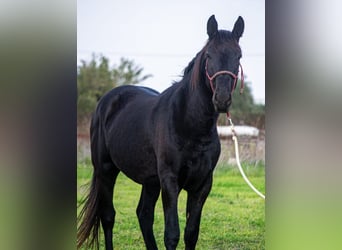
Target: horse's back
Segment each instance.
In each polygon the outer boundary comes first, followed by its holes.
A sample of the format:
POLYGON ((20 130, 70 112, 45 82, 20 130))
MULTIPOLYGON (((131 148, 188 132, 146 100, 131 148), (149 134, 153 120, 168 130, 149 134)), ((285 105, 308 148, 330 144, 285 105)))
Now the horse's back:
POLYGON ((145 87, 139 87, 130 85, 120 86, 121 87, 114 88, 106 93, 99 101, 96 111, 97 114, 102 115, 112 113, 118 111, 123 108, 127 104, 129 104, 132 100, 139 99, 146 100, 153 99, 160 94, 152 89, 145 87))
POLYGON ((115 88, 104 95, 100 100, 95 113, 93 117, 91 133, 93 134, 91 138, 92 142, 95 146, 101 145, 106 148, 101 151, 106 151, 112 162, 123 172, 129 177, 139 183, 143 183, 145 179, 156 175, 156 167, 155 156, 153 150, 152 141, 153 137, 152 133, 153 131, 151 119, 153 108, 158 98, 159 93, 152 89, 144 87, 128 86, 130 85, 115 88), (98 134, 103 136, 94 136, 98 130, 102 130, 98 134))

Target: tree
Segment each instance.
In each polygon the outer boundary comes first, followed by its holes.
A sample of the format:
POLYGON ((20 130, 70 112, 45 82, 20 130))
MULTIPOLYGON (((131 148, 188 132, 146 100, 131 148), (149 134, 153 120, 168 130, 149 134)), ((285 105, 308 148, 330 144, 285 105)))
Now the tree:
POLYGON ((81 66, 78 67, 77 78, 78 98, 77 96, 78 124, 89 120, 91 114, 95 109, 97 103, 101 96, 111 89, 121 85, 132 84, 136 84, 148 79, 152 75, 142 75, 143 71, 142 67, 136 65, 133 60, 121 58, 119 66, 110 67, 108 58, 101 55, 97 57, 94 53, 90 62, 81 61, 81 66))
POLYGON ((137 84, 143 81, 152 76, 151 74, 142 76, 141 75, 143 68, 139 67, 140 66, 135 65, 133 61, 127 59, 121 58, 120 61, 120 65, 116 68, 113 69, 113 76, 114 80, 117 84, 118 85, 137 84))

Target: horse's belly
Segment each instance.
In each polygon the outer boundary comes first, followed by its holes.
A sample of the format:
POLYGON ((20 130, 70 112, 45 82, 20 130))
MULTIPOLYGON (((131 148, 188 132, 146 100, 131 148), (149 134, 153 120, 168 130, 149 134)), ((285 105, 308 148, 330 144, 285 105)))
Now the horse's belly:
MULTIPOLYGON (((106 144, 113 162, 123 173, 136 182, 142 184, 149 178, 157 176, 156 157, 151 143, 152 137, 151 133, 152 128, 150 116, 151 112, 151 106, 153 102, 153 98, 142 98, 140 99, 131 99, 127 104, 121 103, 115 104, 121 108, 106 121, 106 144)), ((122 103, 125 99, 123 94, 121 99, 122 103)))
POLYGON ((127 176, 136 182, 142 184, 150 178, 157 176, 156 158, 152 146, 146 141, 142 140, 139 138, 132 138, 128 135, 120 140, 116 140, 116 143, 110 148, 112 160, 117 167, 127 176))

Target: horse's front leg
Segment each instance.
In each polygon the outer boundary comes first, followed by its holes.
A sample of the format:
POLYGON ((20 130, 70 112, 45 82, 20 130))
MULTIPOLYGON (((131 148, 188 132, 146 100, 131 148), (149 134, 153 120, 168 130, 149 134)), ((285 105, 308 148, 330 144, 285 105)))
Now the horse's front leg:
POLYGON ((175 250, 179 241, 180 235, 177 206, 178 200, 179 189, 177 177, 169 174, 168 175, 161 177, 162 200, 163 204, 164 214, 165 227, 164 236, 164 243, 167 250, 175 250))
POLYGON ((204 183, 198 190, 194 190, 188 191, 186 214, 187 218, 185 231, 184 235, 184 239, 186 250, 194 250, 198 239, 200 223, 202 210, 204 204, 209 193, 211 189, 212 183, 212 172, 208 177, 204 183))

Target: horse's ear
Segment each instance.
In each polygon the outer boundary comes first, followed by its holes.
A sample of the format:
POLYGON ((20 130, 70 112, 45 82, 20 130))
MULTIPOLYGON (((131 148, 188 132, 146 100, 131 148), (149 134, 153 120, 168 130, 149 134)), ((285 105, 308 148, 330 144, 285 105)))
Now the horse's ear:
POLYGON ((233 36, 237 39, 238 42, 240 40, 238 39, 242 36, 244 29, 244 21, 242 17, 240 15, 234 25, 233 31, 232 32, 233 36))
POLYGON ((218 25, 216 19, 215 20, 215 15, 213 15, 208 19, 207 26, 207 33, 209 37, 209 39, 212 39, 218 31, 218 25))

